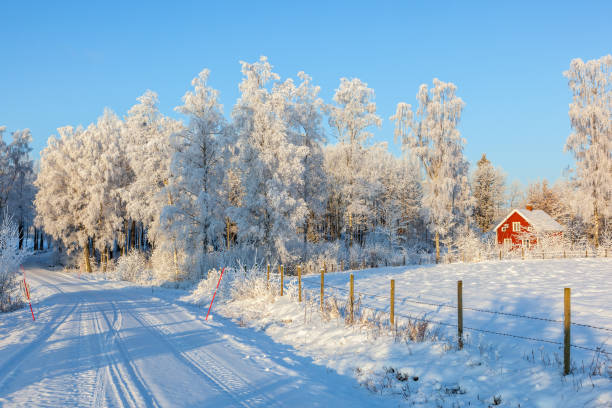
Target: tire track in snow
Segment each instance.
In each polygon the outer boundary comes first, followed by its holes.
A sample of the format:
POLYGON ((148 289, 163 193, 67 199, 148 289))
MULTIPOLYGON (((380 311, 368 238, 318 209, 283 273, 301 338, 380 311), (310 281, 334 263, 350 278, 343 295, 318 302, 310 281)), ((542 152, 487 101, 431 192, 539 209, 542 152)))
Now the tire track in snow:
MULTIPOLYGON (((250 395, 256 387, 236 371, 224 364, 220 362, 212 355, 208 352, 200 348, 192 351, 179 351, 182 349, 186 350, 189 346, 176 340, 171 340, 173 333, 167 329, 165 324, 155 316, 149 313, 141 313, 139 317, 133 316, 144 326, 155 335, 164 341, 176 356, 182 360, 196 372, 205 376, 223 392, 229 395, 240 405, 246 407, 279 406, 274 400, 264 396, 254 396, 250 395)), ((176 307, 176 305, 169 305, 176 307)))
POLYGON ((7 361, 0 365, 0 394, 8 382, 14 375, 18 368, 22 366, 27 361, 29 356, 34 352, 46 345, 47 340, 54 335, 57 331, 68 319, 80 305, 80 303, 76 303, 71 307, 67 304, 56 314, 55 318, 44 327, 35 338, 10 357, 7 361))
MULTIPOLYGON (((231 375, 227 375, 227 370, 217 364, 211 364, 206 368, 198 361, 192 357, 190 352, 182 352, 166 337, 172 334, 168 331, 164 331, 163 329, 157 330, 152 327, 155 323, 143 316, 137 317, 132 313, 135 320, 139 321, 143 327, 147 328, 151 333, 165 343, 175 356, 176 358, 180 360, 193 371, 197 374, 203 374, 213 385, 219 391, 231 397, 235 402, 241 406, 248 408, 259 405, 251 405, 247 401, 238 399, 237 394, 244 393, 243 389, 248 385, 236 381, 231 375), (216 371, 226 371, 225 375, 220 376, 211 374, 216 371)), ((164 323, 158 322, 157 324, 162 327, 164 323)))
MULTIPOLYGON (((97 384, 97 388, 104 390, 109 384, 116 402, 123 406, 139 407, 143 406, 152 407, 160 407, 159 403, 147 389, 141 375, 130 359, 129 354, 120 334, 123 322, 123 315, 113 302, 106 301, 99 304, 110 304, 112 308, 112 322, 104 310, 97 310, 91 315, 96 330, 100 352, 106 362, 105 376, 98 376, 102 384, 97 384), (103 322, 105 327, 101 327, 103 322)), ((106 402, 102 398, 100 391, 94 399, 94 406, 104 406, 106 402)), ((92 293, 97 297, 93 288, 92 293)), ((86 286, 94 288, 91 284, 86 286)))
POLYGON ((3 366, 0 371, 7 374, 2 380, 5 386, 21 379, 19 369, 25 366, 31 371, 31 367, 42 368, 41 372, 28 380, 36 379, 36 381, 23 388, 19 393, 15 394, 12 403, 32 406, 57 405, 57 401, 82 406, 89 406, 95 395, 102 367, 96 362, 97 358, 94 348, 94 340, 88 326, 91 322, 87 317, 89 310, 84 298, 77 293, 66 291, 49 279, 44 272, 31 279, 38 284, 53 288, 56 293, 66 296, 64 305, 51 321, 51 326, 41 318, 36 323, 45 325, 43 331, 6 364, 10 364, 15 358, 20 361, 9 371, 3 366), (51 365, 51 375, 48 375, 44 362, 51 365), (28 387, 34 387, 36 392, 32 393, 28 391, 28 387), (13 381, 7 381, 10 376, 13 381))

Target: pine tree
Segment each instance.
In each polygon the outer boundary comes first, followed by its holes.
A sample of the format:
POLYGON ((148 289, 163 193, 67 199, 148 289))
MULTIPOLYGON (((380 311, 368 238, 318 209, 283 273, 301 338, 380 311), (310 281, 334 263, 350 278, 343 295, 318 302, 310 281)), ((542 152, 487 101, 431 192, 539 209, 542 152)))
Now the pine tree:
POLYGON ((474 217, 476 224, 481 232, 485 233, 489 231, 498 215, 504 199, 504 187, 505 179, 502 173, 494 168, 491 163, 486 157, 484 153, 481 158, 477 163, 477 168, 473 176, 472 189, 475 202, 474 207, 474 217))

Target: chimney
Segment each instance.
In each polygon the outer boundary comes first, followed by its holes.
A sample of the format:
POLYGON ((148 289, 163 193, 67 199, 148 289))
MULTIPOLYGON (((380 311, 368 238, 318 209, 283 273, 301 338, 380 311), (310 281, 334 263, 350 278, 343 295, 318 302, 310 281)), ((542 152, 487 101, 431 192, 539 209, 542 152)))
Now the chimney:
POLYGON ((526 205, 526 209, 529 211, 533 211, 533 206, 531 205, 526 205))

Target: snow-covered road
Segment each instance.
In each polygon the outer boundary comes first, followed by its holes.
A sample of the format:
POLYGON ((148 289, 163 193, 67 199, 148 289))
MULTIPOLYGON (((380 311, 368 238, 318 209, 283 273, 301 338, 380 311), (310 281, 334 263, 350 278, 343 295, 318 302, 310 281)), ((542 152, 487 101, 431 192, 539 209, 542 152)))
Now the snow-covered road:
POLYGON ((341 376, 294 353, 291 348, 274 342, 263 333, 251 331, 217 315, 212 321, 204 322, 201 309, 164 300, 149 288, 136 287, 122 282, 85 280, 45 267, 44 257, 34 257, 26 265, 26 272, 33 297, 37 320, 33 323, 26 308, 0 316, 0 406, 108 406, 167 407, 292 406, 381 406, 384 401, 359 387, 352 378, 341 376))

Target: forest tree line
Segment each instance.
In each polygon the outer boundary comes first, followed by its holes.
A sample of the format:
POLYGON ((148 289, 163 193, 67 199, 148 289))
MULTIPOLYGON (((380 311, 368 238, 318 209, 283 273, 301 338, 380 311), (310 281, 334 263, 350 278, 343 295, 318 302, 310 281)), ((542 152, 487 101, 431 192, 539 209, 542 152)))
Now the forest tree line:
POLYGON ((573 60, 566 74, 573 97, 568 110, 572 129, 564 148, 575 156, 575 166, 568 175, 551 186, 544 180, 523 188, 515 183, 508 185, 503 170, 493 165, 484 154, 472 172, 463 152, 465 141, 458 129, 464 105, 454 84, 436 79, 419 87, 414 105, 401 102, 391 119, 395 125, 395 139, 403 145, 401 157, 391 154, 386 143, 372 143, 372 136, 383 120, 377 112, 374 92, 362 80, 342 78, 331 102, 324 102, 310 76, 300 71, 295 79, 281 79, 265 57, 253 63, 241 62, 243 78, 239 86, 240 97, 226 117, 217 91, 208 85, 209 71, 204 69, 194 80, 176 110, 186 118, 185 123, 159 113, 157 95, 148 90, 122 118, 107 108, 96 122, 84 127, 63 127, 49 139, 37 170, 29 157, 31 136, 28 130, 13 132, 14 142, 0 144, 0 211, 10 213, 22 226, 33 222, 69 251, 82 250, 88 271, 92 255, 101 263, 135 248, 170 259, 177 271, 206 271, 220 254, 230 254, 241 260, 293 264, 315 258, 348 259, 360 252, 381 260, 409 250, 433 253, 438 260, 442 254, 460 247, 466 239, 481 240, 509 209, 529 205, 547 212, 567 228, 566 238, 570 243, 588 241, 595 247, 612 238, 612 89, 612 56, 590 61, 573 60))

